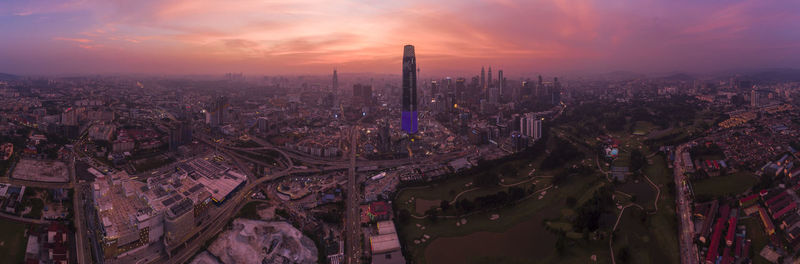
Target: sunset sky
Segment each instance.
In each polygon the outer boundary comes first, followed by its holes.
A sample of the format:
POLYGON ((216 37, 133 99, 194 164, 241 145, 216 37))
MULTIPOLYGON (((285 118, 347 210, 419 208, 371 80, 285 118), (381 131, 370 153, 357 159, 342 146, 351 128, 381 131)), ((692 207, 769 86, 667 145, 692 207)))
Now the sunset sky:
POLYGON ((127 73, 194 74, 237 72, 248 74, 327 74, 335 67, 344 72, 399 73, 404 44, 415 44, 418 63, 424 74, 477 73, 482 64, 511 73, 575 71, 600 72, 627 70, 640 72, 703 71, 766 67, 800 67, 800 1, 670 0, 573 1, 567 0, 525 1, 503 0, 342 0, 229 0, 78 0, 74 1, 2 0, 0 7, 0 72, 19 74, 127 73))

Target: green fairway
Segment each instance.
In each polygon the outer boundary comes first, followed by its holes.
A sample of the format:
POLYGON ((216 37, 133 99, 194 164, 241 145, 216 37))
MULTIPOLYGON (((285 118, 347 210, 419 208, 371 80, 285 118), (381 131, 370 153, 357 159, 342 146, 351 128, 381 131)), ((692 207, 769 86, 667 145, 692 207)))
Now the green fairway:
POLYGON ((633 126, 633 133, 634 135, 643 136, 648 134, 656 128, 652 123, 645 121, 637 121, 633 126))
POLYGON ((738 172, 730 175, 714 177, 693 182, 692 186, 696 196, 719 197, 723 196, 740 194, 755 184, 758 180, 749 172, 738 172))
MULTIPOLYGON (((438 218, 434 221, 420 214, 423 210, 415 210, 417 205, 429 207, 436 201, 452 201, 457 195, 459 200, 494 194, 509 189, 499 186, 477 188, 473 183, 475 176, 466 174, 427 186, 401 190, 394 199, 397 209, 413 212, 407 223, 398 223, 398 231, 408 259, 415 263, 610 263, 609 232, 620 211, 610 204, 592 219, 602 219, 595 233, 586 231, 585 220, 578 221, 580 214, 586 215, 591 206, 581 207, 596 198, 596 193, 609 192, 617 194, 614 202, 621 204, 631 203, 629 197, 617 191, 627 192, 639 198, 632 201, 645 208, 628 207, 614 235, 614 252, 625 256, 628 263, 677 263, 679 253, 674 200, 667 187, 674 179, 663 154, 653 155, 654 144, 645 143, 645 138, 630 133, 645 134, 667 126, 648 121, 636 122, 624 117, 624 112, 615 109, 615 114, 601 118, 591 118, 586 115, 565 114, 569 122, 552 126, 547 148, 551 153, 560 146, 554 142, 571 143, 582 158, 569 160, 557 166, 544 166, 544 156, 528 159, 521 157, 495 167, 513 164, 517 177, 503 177, 506 184, 524 181, 530 168, 537 168, 535 175, 556 177, 539 179, 535 186, 527 182, 519 186, 529 191, 533 188, 539 191, 557 181, 558 188, 550 188, 540 200, 537 194, 511 205, 458 217, 442 217, 458 215, 458 208, 438 212, 438 218), (660 191, 657 201, 655 188, 641 177, 627 185, 610 182, 597 171, 594 159, 603 134, 619 140, 621 154, 610 166, 602 166, 607 170, 612 166, 628 167, 631 163, 631 154, 635 149, 648 158, 640 172, 652 180, 660 191), (569 174, 570 168, 592 168, 590 172, 575 175, 569 174), (619 120, 623 120, 622 125, 610 132, 607 128, 619 120)), ((616 263, 626 263, 618 258, 616 263)))
MULTIPOLYGON (((556 238, 552 233, 544 229, 543 220, 549 218, 557 218, 564 200, 569 196, 578 197, 588 189, 598 185, 600 177, 596 175, 585 175, 574 179, 570 183, 560 186, 558 190, 550 189, 541 201, 537 194, 511 207, 506 207, 475 214, 465 217, 466 221, 465 225, 455 225, 460 219, 439 219, 434 223, 427 219, 413 219, 406 225, 401 227, 401 239, 414 260, 418 263, 431 263, 426 253, 430 245, 435 245, 433 252, 440 254, 449 254, 456 252, 481 259, 490 260, 509 257, 509 261, 514 262, 512 258, 506 255, 522 254, 518 258, 524 259, 529 251, 525 246, 540 247, 549 251, 531 251, 546 254, 538 257, 550 259, 552 262, 583 263, 590 254, 604 254, 595 250, 591 247, 570 249, 575 252, 563 258, 550 253, 556 238), (494 247, 487 251, 481 251, 476 249, 474 254, 466 253, 461 248, 454 248, 446 245, 462 245, 467 246, 477 241, 486 239, 500 243, 504 241, 511 241, 507 252, 505 247, 494 247), (431 236, 427 241, 416 245, 415 240, 420 240, 425 235, 431 236), (497 214, 501 218, 494 220, 490 219, 491 214, 497 214), (524 234, 526 238, 538 238, 525 241, 519 235, 524 234), (443 237, 448 239, 436 242, 443 237), (567 260, 575 257, 574 261, 567 260)), ((399 194, 398 197, 409 197, 412 193, 416 194, 437 192, 440 187, 448 191, 447 185, 441 185, 436 188, 430 189, 412 189, 399 194)), ((412 204, 408 204, 403 200, 396 200, 397 208, 414 209, 412 204)), ((561 227, 566 228, 569 223, 560 223, 561 227)), ((545 184, 539 184, 537 189, 543 189, 545 184)))
POLYGON ((21 263, 24 261, 25 249, 27 241, 24 235, 26 225, 24 224, 0 218, 0 259, 3 259, 5 263, 21 263))

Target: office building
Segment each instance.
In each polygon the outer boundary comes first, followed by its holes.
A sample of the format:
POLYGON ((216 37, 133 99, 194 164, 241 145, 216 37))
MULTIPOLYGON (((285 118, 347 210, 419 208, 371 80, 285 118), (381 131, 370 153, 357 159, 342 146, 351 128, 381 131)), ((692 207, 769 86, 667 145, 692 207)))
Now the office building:
POLYGON ((402 75, 402 107, 401 126, 402 130, 409 134, 415 134, 418 130, 417 97, 416 93, 417 88, 416 63, 414 46, 410 45, 406 45, 404 48, 402 75))
POLYGON ((180 146, 191 143, 192 139, 192 134, 191 125, 186 122, 178 122, 171 127, 170 128, 169 143, 169 147, 171 151, 175 151, 180 146))
POLYGON ((226 122, 227 113, 229 104, 226 97, 217 97, 209 106, 205 113, 205 120, 208 125, 212 127, 218 127, 226 122))
POLYGON ((555 105, 560 103, 561 99, 561 86, 559 82, 557 77, 555 77, 554 80, 552 89, 550 90, 551 104, 551 105, 555 105))
POLYGON ((355 84, 353 87, 353 102, 354 106, 361 107, 370 106, 372 101, 372 86, 370 85, 355 84))

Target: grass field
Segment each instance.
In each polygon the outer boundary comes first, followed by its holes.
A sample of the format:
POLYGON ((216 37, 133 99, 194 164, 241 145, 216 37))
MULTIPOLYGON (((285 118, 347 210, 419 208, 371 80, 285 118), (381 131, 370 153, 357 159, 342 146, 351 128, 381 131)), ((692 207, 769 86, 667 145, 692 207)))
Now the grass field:
MULTIPOLYGON (((419 219, 411 218, 408 224, 398 226, 400 239, 407 253, 406 257, 414 263, 611 263, 607 227, 600 227, 600 240, 584 239, 583 234, 573 232, 572 225, 576 213, 575 209, 593 197, 594 190, 611 185, 598 173, 570 177, 556 189, 549 189, 543 199, 534 196, 517 204, 465 217, 466 224, 456 225, 462 219, 440 218, 433 223, 426 218, 419 219), (571 210, 566 204, 567 197, 574 199, 576 204, 571 210), (560 253, 554 248, 566 242, 565 250, 560 253), (495 220, 488 219, 494 213, 501 217, 495 220), (591 261, 589 256, 596 256, 597 262, 591 261)), ((656 155, 650 159, 650 164, 645 165, 643 171, 661 190, 656 214, 650 214, 631 208, 625 211, 614 237, 614 252, 629 251, 629 263, 677 263, 679 251, 674 197, 667 190, 667 185, 673 181, 673 175, 663 155, 656 155)), ((435 201, 450 200, 463 191, 473 188, 468 183, 473 181, 473 177, 453 178, 430 187, 406 189, 397 194, 394 205, 414 213, 417 202, 409 202, 411 198, 435 201)), ((643 143, 644 138, 631 135, 629 130, 610 135, 620 140, 623 156, 615 162, 615 166, 628 166, 630 153, 634 149, 639 149, 646 155, 652 153, 643 143)), ((571 141, 588 157, 593 157, 596 139, 583 137, 575 133, 575 128, 566 127, 552 127, 551 134, 571 141)), ((617 190, 625 189, 639 198, 637 202, 650 211, 654 209, 655 192, 650 184, 643 180, 638 184, 625 187, 617 185, 617 190)), ((533 168, 539 168, 541 157, 532 162, 524 158, 513 162, 522 180, 529 170, 528 164, 533 162, 533 168)), ((497 193, 503 187, 491 187, 465 193, 458 197, 471 199, 481 195, 497 193)), ((550 181, 540 180, 535 189, 540 189, 550 185, 550 181)), ((557 175, 556 171, 536 171, 536 175, 557 175)), ((652 124, 634 124, 647 131, 653 130, 652 124)), ((615 220, 619 210, 606 211, 605 216, 613 215, 615 220)), ((594 160, 587 159, 590 163, 591 167, 595 167, 594 160)), ((627 203, 619 194, 616 199, 627 203)), ((439 215, 452 215, 453 210, 439 215)), ((526 184, 519 186, 527 189, 530 185, 526 184)), ((571 161, 568 166, 582 161, 571 161)), ((514 182, 518 179, 508 179, 514 182)))
MULTIPOLYGON (((666 161, 663 155, 657 155, 651 158, 653 164, 645 165, 643 171, 661 190, 658 202, 658 210, 654 215, 649 215, 634 207, 626 209, 614 238, 614 249, 617 254, 626 246, 629 253, 629 263, 679 263, 678 254, 677 220, 674 205, 674 197, 670 195, 665 186, 672 181, 673 175, 666 165, 666 161)), ((649 210, 654 209, 651 201, 656 197, 652 197, 645 203, 642 198, 637 202, 649 210)))
POLYGON ((26 228, 25 224, 20 223, 0 218, 0 259, 4 259, 3 263, 23 263, 25 255, 25 249, 27 241, 24 236, 25 228, 26 228))
MULTIPOLYGON (((416 263, 439 263, 441 259, 437 256, 454 254, 466 256, 468 260, 480 260, 489 261, 507 257, 509 261, 524 260, 530 250, 524 248, 532 246, 543 248, 547 251, 537 251, 537 259, 548 258, 553 262, 557 262, 574 257, 576 261, 570 263, 584 263, 590 254, 603 254, 603 251, 593 252, 583 248, 572 249, 574 253, 562 258, 551 253, 556 240, 547 238, 554 236, 551 232, 544 230, 543 219, 557 217, 560 207, 568 196, 578 197, 588 189, 596 186, 600 177, 595 175, 587 175, 573 179, 570 183, 548 191, 544 198, 540 200, 534 196, 512 207, 506 207, 466 217, 467 225, 456 226, 457 219, 441 219, 434 223, 426 219, 412 219, 408 225, 401 227, 401 239, 416 263), (483 240, 495 241, 495 244, 512 243, 507 247, 489 247, 483 250, 465 250, 461 247, 453 247, 447 245, 462 245, 466 247, 471 244, 484 245, 488 243, 474 243, 483 240), (431 238, 425 243, 415 244, 413 240, 420 240, 425 234, 431 238), (494 221, 488 218, 493 214, 499 214, 500 218, 494 221), (425 252, 437 252, 430 259, 425 252), (429 250, 432 245, 434 251, 429 250), (521 238, 529 239, 527 242, 521 238), (421 229, 418 224, 426 229, 421 229)), ((397 197, 407 197, 398 199, 395 203, 401 208, 405 208, 413 212, 412 205, 405 203, 409 197, 438 192, 439 187, 445 191, 449 190, 447 185, 441 185, 435 189, 412 189, 401 192, 397 197)), ((544 184, 540 184, 537 189, 544 188, 544 184)), ((464 260, 459 257, 455 259, 464 260)))
POLYGON ((739 172, 723 176, 713 177, 694 182, 692 184, 696 196, 705 196, 716 197, 740 194, 755 184, 758 180, 749 172, 739 172))
POLYGON ((656 129, 655 125, 649 122, 643 121, 637 121, 633 126, 633 134, 643 136, 648 134, 652 131, 656 129))

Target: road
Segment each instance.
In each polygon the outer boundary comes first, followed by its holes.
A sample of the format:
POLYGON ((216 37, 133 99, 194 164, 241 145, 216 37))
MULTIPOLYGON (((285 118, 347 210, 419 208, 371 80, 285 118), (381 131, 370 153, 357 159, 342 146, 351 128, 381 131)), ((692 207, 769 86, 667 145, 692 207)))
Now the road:
POLYGON ((79 187, 74 189, 73 194, 73 211, 76 241, 76 254, 78 263, 90 263, 92 259, 85 259, 89 255, 86 254, 88 247, 86 241, 83 217, 85 213, 82 209, 83 207, 81 196, 83 190, 77 180, 75 168, 75 157, 73 156, 73 157, 69 166, 70 179, 79 187))
POLYGON ((18 186, 34 187, 38 188, 51 189, 56 189, 60 188, 69 189, 73 188, 73 182, 43 182, 23 180, 19 179, 15 179, 7 177, 0 178, 0 183, 8 184, 18 186))
MULTIPOLYGON (((350 180, 348 197, 354 199, 349 199, 347 203, 348 208, 347 212, 346 225, 348 229, 347 241, 352 241, 347 244, 348 258, 348 263, 359 263, 361 254, 360 232, 360 214, 358 206, 358 184, 355 178, 356 168, 362 166, 376 166, 380 168, 388 168, 411 164, 411 159, 403 159, 368 161, 356 161, 356 153, 358 132, 354 126, 350 136, 352 137, 350 157, 349 161, 317 161, 313 164, 322 166, 321 169, 312 168, 306 169, 298 169, 292 166, 276 173, 259 178, 252 177, 250 170, 242 172, 249 176, 247 184, 232 197, 213 212, 210 220, 206 221, 192 232, 199 235, 185 242, 181 249, 174 254, 154 253, 144 256, 138 256, 142 263, 185 263, 194 256, 206 241, 211 239, 225 228, 228 222, 248 201, 252 190, 261 184, 283 178, 295 174, 317 173, 323 171, 328 171, 348 169, 350 180)), ((449 153, 428 157, 422 161, 429 163, 438 163, 466 156, 466 151, 461 152, 449 153)), ((238 158, 242 155, 232 155, 236 148, 223 145, 219 147, 232 151, 222 151, 225 155, 230 157, 239 168, 243 169, 242 161, 238 158)), ((289 157, 289 165, 292 159, 299 159, 291 153, 281 152, 285 157, 289 157)), ((206 143, 214 145, 206 139, 198 138, 206 143)), ((266 149, 272 147, 263 147, 260 149, 266 149)), ((308 157, 300 157, 304 160, 308 157)))
POLYGON ((685 177, 681 160, 682 155, 681 154, 686 147, 686 143, 677 147, 675 151, 674 172, 674 179, 677 190, 676 197, 677 210, 679 221, 679 243, 680 247, 681 263, 688 264, 698 263, 699 260, 697 250, 693 242, 694 232, 694 228, 691 216, 691 201, 689 198, 685 177))
POLYGON ((350 141, 351 145, 349 152, 350 158, 348 172, 347 194, 346 209, 347 213, 345 219, 346 225, 345 230, 346 234, 346 255, 347 263, 354 264, 360 263, 361 247, 359 200, 360 194, 356 174, 357 134, 357 125, 351 129, 350 141))

